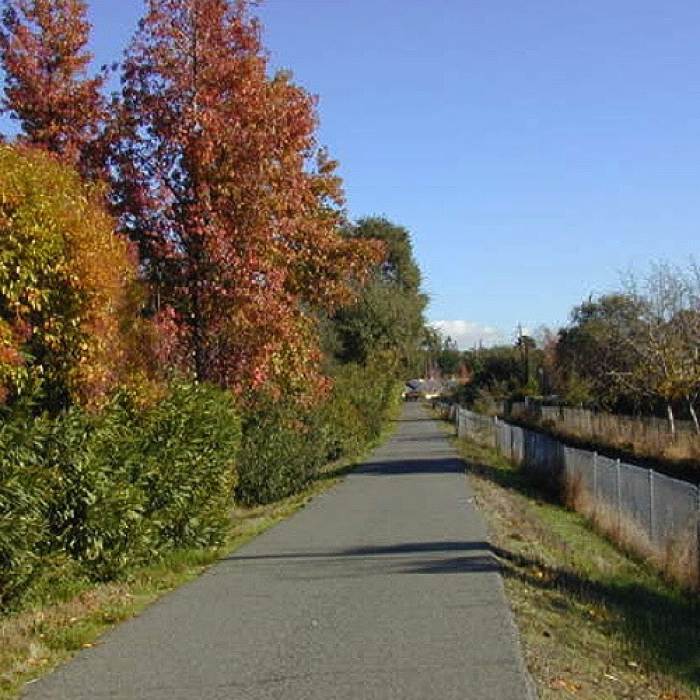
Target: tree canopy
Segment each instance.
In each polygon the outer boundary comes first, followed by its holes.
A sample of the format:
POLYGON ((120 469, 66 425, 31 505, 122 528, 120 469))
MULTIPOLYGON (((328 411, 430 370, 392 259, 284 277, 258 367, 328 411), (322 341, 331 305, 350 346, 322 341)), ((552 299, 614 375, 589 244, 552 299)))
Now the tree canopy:
POLYGON ((414 258, 410 234, 406 229, 380 217, 368 217, 360 220, 346 229, 346 238, 351 241, 381 241, 385 247, 384 256, 375 268, 369 281, 364 287, 357 302, 338 311, 334 318, 334 330, 337 340, 337 357, 344 362, 366 363, 368 358, 378 353, 386 353, 391 356, 392 363, 404 373, 419 372, 421 360, 420 352, 424 336, 425 323, 423 314, 427 303, 427 297, 421 290, 421 273, 414 258))
POLYGON ((373 241, 346 239, 339 234, 342 194, 334 163, 316 143, 316 100, 281 72, 270 79, 257 21, 249 13, 248 2, 229 3, 222 0, 150 0, 147 12, 128 51, 123 76, 123 101, 111 165, 116 203, 121 215, 122 230, 138 244, 143 264, 155 294, 158 314, 175 338, 183 370, 240 392, 265 385, 293 391, 310 389, 320 381, 314 308, 331 309, 348 302, 376 259, 379 248, 373 241))
POLYGON ((1 109, 19 122, 21 128, 20 143, 42 148, 59 156, 68 163, 85 167, 89 148, 96 142, 101 124, 105 117, 105 100, 101 92, 105 80, 104 75, 90 76, 88 70, 92 56, 86 48, 91 27, 87 19, 87 6, 83 0, 6 0, 0 30, 0 62, 5 72, 5 96, 0 105, 1 109))

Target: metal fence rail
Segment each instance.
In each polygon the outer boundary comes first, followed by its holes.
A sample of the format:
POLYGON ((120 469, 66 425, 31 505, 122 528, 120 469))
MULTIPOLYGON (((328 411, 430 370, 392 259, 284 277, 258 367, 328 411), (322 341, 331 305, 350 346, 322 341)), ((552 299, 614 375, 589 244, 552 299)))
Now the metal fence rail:
POLYGON ((619 446, 631 444, 650 454, 658 453, 670 448, 689 454, 700 454, 700 436, 696 433, 693 421, 675 420, 675 436, 670 431, 668 421, 657 417, 626 416, 565 406, 553 406, 532 402, 516 402, 509 406, 507 410, 499 414, 506 418, 523 419, 531 421, 598 443, 608 443, 619 446))
POLYGON ((497 449, 500 454, 538 476, 557 481, 561 486, 577 489, 581 509, 588 515, 604 512, 607 519, 635 535, 628 544, 637 547, 642 554, 656 552, 666 557, 690 553, 695 557, 700 577, 700 488, 690 483, 668 477, 658 472, 604 457, 595 452, 568 447, 551 436, 510 424, 502 419, 480 415, 454 405, 440 404, 445 416, 456 425, 458 436, 474 438, 497 449))

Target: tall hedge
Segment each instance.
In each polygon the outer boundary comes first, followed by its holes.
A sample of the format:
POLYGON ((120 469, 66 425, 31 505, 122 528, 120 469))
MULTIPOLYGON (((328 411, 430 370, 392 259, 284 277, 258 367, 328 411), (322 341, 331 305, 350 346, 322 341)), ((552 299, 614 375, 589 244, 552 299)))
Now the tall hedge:
POLYGON ((243 422, 243 435, 239 465, 239 481, 237 489, 237 499, 242 503, 248 505, 269 503, 299 491, 313 478, 326 460, 324 440, 319 439, 320 413, 313 409, 302 410, 298 404, 261 395, 248 410, 243 422))
POLYGON ((248 505, 266 503, 285 497, 301 489, 318 474, 319 469, 327 462, 357 456, 379 437, 398 398, 398 386, 394 375, 379 361, 366 366, 352 364, 341 366, 336 369, 331 392, 323 403, 313 408, 302 409, 298 404, 261 397, 249 409, 244 419, 243 438, 238 468, 239 482, 236 493, 239 500, 248 505))
POLYGON ((41 571, 49 537, 48 514, 48 502, 53 491, 51 470, 46 467, 46 450, 50 426, 46 420, 30 420, 26 415, 0 416, 0 610, 19 599, 31 586, 41 571))
POLYGON ((226 535, 236 478, 235 462, 240 442, 240 421, 229 393, 206 385, 175 384, 164 398, 148 409, 140 409, 126 394, 115 397, 98 414, 76 407, 56 418, 35 418, 15 412, 0 423, 0 607, 9 608, 31 592, 33 582, 45 576, 57 557, 71 559, 85 576, 98 581, 117 578, 134 566, 151 561, 171 549, 218 545, 226 535))

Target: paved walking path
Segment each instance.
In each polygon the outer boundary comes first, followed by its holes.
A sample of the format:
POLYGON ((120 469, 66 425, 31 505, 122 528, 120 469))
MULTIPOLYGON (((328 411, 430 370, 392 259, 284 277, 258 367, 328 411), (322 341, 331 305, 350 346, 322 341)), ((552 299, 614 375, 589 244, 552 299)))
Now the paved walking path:
POLYGON ((438 425, 416 404, 407 404, 394 437, 341 484, 313 501, 308 507, 244 547, 193 582, 160 600, 137 618, 108 633, 99 644, 43 680, 27 687, 26 699, 98 700, 104 698, 124 700, 393 700, 520 700, 530 697, 514 629, 495 561, 490 554, 481 517, 474 510, 460 461, 438 425))

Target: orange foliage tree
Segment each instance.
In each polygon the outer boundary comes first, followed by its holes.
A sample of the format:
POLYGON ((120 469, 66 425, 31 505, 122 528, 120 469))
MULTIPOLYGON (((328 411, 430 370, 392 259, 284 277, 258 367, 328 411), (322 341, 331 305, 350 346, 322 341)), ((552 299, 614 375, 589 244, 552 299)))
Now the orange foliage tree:
POLYGON ((84 184, 77 173, 52 157, 38 151, 0 145, 0 399, 7 400, 31 390, 39 390, 48 409, 57 410, 74 401, 88 406, 97 404, 143 362, 136 363, 139 339, 129 342, 138 331, 139 294, 135 262, 126 241, 113 234, 115 223, 102 207, 103 194, 97 187, 84 184))
POLYGON ((316 145, 316 101, 283 72, 269 79, 257 21, 250 16, 246 0, 149 0, 147 12, 127 53, 123 78, 123 104, 119 120, 119 134, 110 165, 123 230, 138 244, 143 266, 153 286, 154 302, 162 327, 170 329, 175 352, 194 377, 232 388, 239 394, 265 387, 313 396, 324 384, 318 370, 316 315, 319 309, 331 310, 351 300, 354 283, 364 278, 381 253, 376 242, 344 239, 339 233, 342 193, 334 162, 316 145))
POLYGON ((0 31, 0 61, 5 72, 5 97, 0 105, 1 109, 20 122, 22 133, 19 138, 20 143, 40 147, 58 155, 64 160, 87 172, 94 157, 91 151, 97 141, 101 123, 105 116, 105 103, 101 93, 105 76, 89 77, 87 72, 92 55, 85 49, 91 28, 86 16, 86 3, 82 0, 5 0, 0 31))

